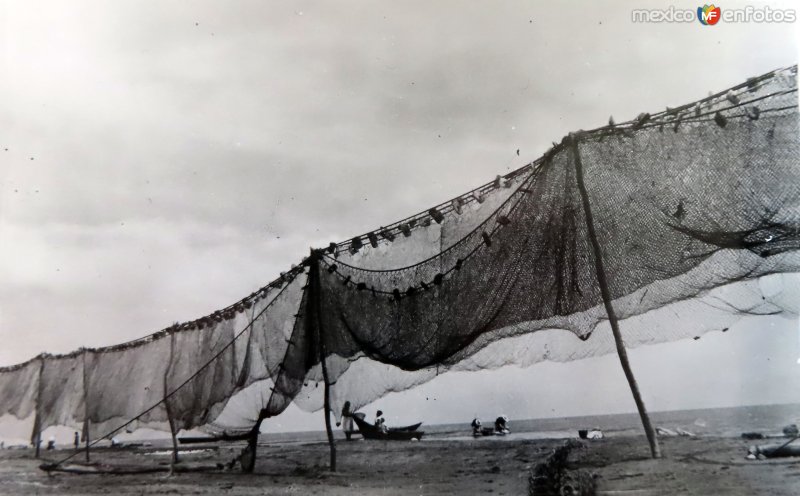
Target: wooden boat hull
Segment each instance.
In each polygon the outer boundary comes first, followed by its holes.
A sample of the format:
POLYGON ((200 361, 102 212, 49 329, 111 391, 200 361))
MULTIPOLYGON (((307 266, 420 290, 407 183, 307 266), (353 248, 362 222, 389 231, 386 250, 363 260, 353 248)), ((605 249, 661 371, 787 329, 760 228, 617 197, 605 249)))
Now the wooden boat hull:
POLYGON ((419 423, 403 427, 397 427, 389 428, 390 433, 391 432, 408 432, 417 431, 420 426, 421 426, 422 422, 419 423))
POLYGON ((227 442, 248 440, 251 437, 251 433, 245 433, 239 434, 232 435, 224 434, 216 436, 196 436, 198 437, 189 436, 179 437, 178 440, 180 444, 192 444, 211 443, 223 441, 227 442))
POLYGON ((418 440, 422 438, 425 432, 416 430, 422 423, 400 428, 390 429, 386 432, 382 431, 358 416, 354 416, 354 420, 360 432, 364 439, 383 440, 401 440, 406 441, 414 439, 418 440))

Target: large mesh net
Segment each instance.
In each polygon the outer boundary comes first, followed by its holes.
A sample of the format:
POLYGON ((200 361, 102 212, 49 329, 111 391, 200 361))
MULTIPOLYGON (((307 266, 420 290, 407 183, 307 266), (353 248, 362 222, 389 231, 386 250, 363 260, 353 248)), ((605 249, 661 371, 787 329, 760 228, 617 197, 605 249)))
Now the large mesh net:
POLYGON ((212 430, 248 430, 262 417, 280 414, 293 401, 309 411, 322 407, 321 358, 324 354, 334 413, 348 399, 357 408, 391 391, 408 389, 446 370, 473 370, 548 360, 572 360, 614 351, 599 277, 604 280, 627 346, 677 340, 727 328, 741 318, 798 313, 797 274, 800 270, 800 185, 796 67, 770 73, 703 100, 619 124, 570 135, 535 162, 444 204, 318 252, 268 285, 226 309, 130 343, 58 356, 43 355, 20 365, 0 369, 0 416, 36 417, 35 430, 54 425, 78 426, 88 419, 98 433, 122 425, 168 429, 170 419, 178 429, 202 426, 212 430))

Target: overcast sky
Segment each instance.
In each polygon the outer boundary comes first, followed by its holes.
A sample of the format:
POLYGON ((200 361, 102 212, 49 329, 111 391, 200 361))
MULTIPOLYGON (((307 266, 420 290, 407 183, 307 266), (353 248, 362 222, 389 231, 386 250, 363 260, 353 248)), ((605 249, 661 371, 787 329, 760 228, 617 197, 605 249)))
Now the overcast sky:
MULTIPOLYGON (((666 2, 569 2, 437 2, 91 1, 0 1, 0 366, 20 362, 43 351, 64 352, 83 346, 107 345, 149 334, 176 321, 190 320, 225 306, 266 283, 316 246, 343 239, 424 209, 533 160, 569 131, 603 125, 611 114, 619 121, 696 99, 762 73, 797 62, 797 24, 632 24, 631 8, 667 8, 666 2)), ((686 354, 679 347, 664 346, 664 353, 686 354)), ((727 1, 723 9, 747 4, 727 1)), ((788 364, 774 373, 789 374, 788 364)))

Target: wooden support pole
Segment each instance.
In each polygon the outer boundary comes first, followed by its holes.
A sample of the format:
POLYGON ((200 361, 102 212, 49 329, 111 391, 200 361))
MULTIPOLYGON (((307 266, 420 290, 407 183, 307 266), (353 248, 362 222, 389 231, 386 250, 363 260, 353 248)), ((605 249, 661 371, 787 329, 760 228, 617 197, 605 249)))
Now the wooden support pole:
POLYGON ((87 463, 90 462, 90 423, 88 418, 84 420, 84 424, 83 431, 84 429, 85 451, 85 459, 87 463))
POLYGON ((83 382, 84 402, 84 423, 83 427, 85 438, 85 459, 88 464, 90 461, 90 452, 89 409, 89 389, 87 367, 86 358, 88 350, 84 349, 82 354, 83 370, 83 374, 82 378, 83 382))
POLYGON ((37 388, 37 396, 36 400, 34 422, 32 436, 32 442, 34 443, 35 453, 35 458, 40 458, 41 434, 41 410, 43 381, 43 375, 45 363, 45 359, 44 355, 39 355, 40 363, 37 388))
POLYGON ((170 468, 171 473, 174 472, 174 465, 179 462, 178 452, 177 435, 175 423, 170 405, 169 399, 167 396, 169 392, 169 381, 168 379, 171 373, 174 358, 175 338, 175 333, 173 332, 170 336, 170 349, 169 362, 164 374, 164 405, 170 429, 173 449, 172 452, 170 468))
POLYGON ((170 427, 172 443, 173 448, 172 452, 171 461, 171 470, 174 470, 174 465, 178 463, 179 461, 178 451, 177 434, 174 420, 169 409, 167 411, 169 427, 170 427))
MULTIPOLYGON (((255 425, 251 431, 248 440, 247 448, 245 452, 249 457, 248 459, 240 458, 242 468, 245 473, 253 473, 255 466, 257 445, 260 432, 260 426, 263 420, 269 417, 266 409, 259 410, 259 415, 255 425)), ((240 376, 240 382, 244 382, 245 378, 244 374, 249 366, 251 345, 253 337, 253 325, 256 317, 254 304, 252 310, 249 321, 250 323, 250 328, 248 332, 248 338, 243 365, 242 376, 240 376)))
POLYGON ((332 472, 336 472, 336 449, 331 422, 330 391, 330 383, 324 356, 321 360, 323 376, 325 384, 324 391, 324 410, 326 429, 330 450, 330 469, 332 472))
POLYGON ((615 341, 616 348, 620 362, 630 388, 650 446, 652 458, 661 458, 661 453, 657 437, 651 422, 630 365, 622 336, 620 331, 617 317, 612 304, 612 298, 607 279, 603 261, 602 250, 596 234, 590 202, 584 180, 584 173, 578 145, 578 139, 574 134, 568 138, 575 166, 577 183, 580 193, 587 225, 587 230, 593 251, 597 278, 603 301, 615 341))
POLYGON ((324 411, 326 430, 330 451, 330 471, 336 472, 336 447, 331 424, 330 391, 330 382, 326 362, 326 352, 323 337, 324 331, 322 325, 320 297, 320 277, 319 254, 312 249, 311 256, 309 296, 308 305, 313 314, 312 321, 315 328, 321 366, 324 382, 324 411))
POLYGON ((35 449, 35 458, 40 458, 41 434, 39 427, 40 422, 40 418, 38 412, 37 412, 34 419, 34 430, 33 441, 35 449))
POLYGON ((248 439, 247 446, 240 457, 241 466, 244 473, 251 473, 254 471, 258 438, 260 433, 260 426, 263 420, 268 417, 266 410, 262 409, 259 413, 258 420, 251 431, 248 439))
MULTIPOLYGON (((247 439, 247 446, 239 458, 243 472, 250 473, 254 471, 256 459, 258 440, 260 433, 260 427, 263 421, 270 417, 267 408, 262 408, 259 412, 258 418, 247 439)), ((257 317, 254 304, 250 317, 250 328, 248 332, 248 339, 243 366, 242 374, 249 366, 251 345, 253 337, 253 325, 257 317)), ((239 380, 244 382, 244 375, 242 375, 239 380)))

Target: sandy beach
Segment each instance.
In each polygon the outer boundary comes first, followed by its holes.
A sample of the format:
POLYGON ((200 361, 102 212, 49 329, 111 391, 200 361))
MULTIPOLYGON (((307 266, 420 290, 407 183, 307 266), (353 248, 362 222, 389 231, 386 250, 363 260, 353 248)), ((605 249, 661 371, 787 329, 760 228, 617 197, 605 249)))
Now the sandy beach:
MULTIPOLYGON (((482 494, 515 495, 527 494, 529 469, 543 460, 565 440, 518 440, 512 439, 428 440, 420 442, 390 442, 368 441, 338 442, 338 472, 332 473, 327 470, 328 450, 324 442, 261 444, 255 473, 248 475, 235 470, 176 474, 156 473, 129 475, 79 475, 63 473, 49 475, 38 469, 40 461, 33 459, 31 450, 0 450, 0 494, 107 494, 111 491, 118 495, 165 494, 257 494, 280 495, 315 494, 338 495, 395 495, 482 494)), ((637 436, 622 436, 584 442, 585 447, 574 452, 572 466, 596 473, 599 494, 657 494, 796 495, 800 486, 800 459, 745 460, 748 440, 714 437, 662 439, 664 459, 650 460, 645 438, 637 436)), ((168 463, 168 456, 162 448, 139 447, 123 449, 100 448, 94 451, 93 459, 110 466, 154 467, 168 463)), ((186 465, 212 465, 230 460, 241 446, 229 444, 210 450, 188 452, 182 455, 186 465)), ((55 460, 68 452, 46 452, 45 459, 55 460)))

